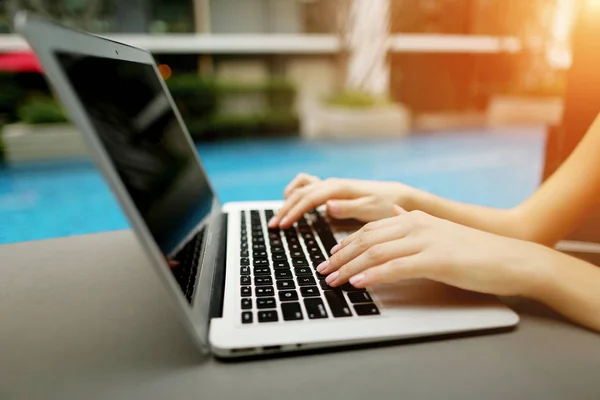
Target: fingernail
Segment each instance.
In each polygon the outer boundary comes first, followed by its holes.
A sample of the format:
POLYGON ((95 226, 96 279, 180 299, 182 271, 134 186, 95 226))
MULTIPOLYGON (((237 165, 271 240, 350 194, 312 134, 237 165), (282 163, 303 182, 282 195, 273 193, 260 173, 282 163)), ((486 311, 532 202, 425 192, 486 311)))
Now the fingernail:
POLYGON ((340 212, 340 208, 338 203, 334 201, 331 201, 327 203, 328 208, 331 213, 336 214, 340 212))
POLYGON ((284 226, 288 224, 289 223, 289 219, 288 217, 284 217, 280 222, 279 225, 283 227, 284 226))
POLYGON ((336 253, 341 247, 341 245, 340 244, 336 244, 330 251, 332 255, 336 253))
POLYGON ((336 271, 331 274, 327 276, 326 281, 326 283, 330 285, 338 278, 340 272, 336 271))
POLYGON ((329 260, 326 260, 317 266, 317 272, 321 272, 326 269, 329 265, 329 260))
POLYGON ((278 218, 277 216, 274 216, 269 220, 268 225, 271 229, 272 228, 276 227, 278 218))
POLYGON ((349 279, 350 284, 356 287, 358 284, 359 286, 364 279, 365 277, 366 276, 362 273, 361 273, 359 274, 354 276, 349 279))

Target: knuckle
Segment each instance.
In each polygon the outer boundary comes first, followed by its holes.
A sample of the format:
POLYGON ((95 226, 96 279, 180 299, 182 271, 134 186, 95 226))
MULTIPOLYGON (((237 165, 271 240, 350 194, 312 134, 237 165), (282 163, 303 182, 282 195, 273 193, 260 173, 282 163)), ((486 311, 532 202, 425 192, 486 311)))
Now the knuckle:
POLYGON ((380 245, 376 245, 371 247, 365 252, 365 254, 368 260, 375 262, 377 262, 381 261, 384 257, 384 250, 382 246, 380 245))
POLYGON ((363 235, 359 235, 356 239, 355 241, 355 245, 360 251, 364 251, 368 249, 369 247, 369 240, 367 236, 363 235))

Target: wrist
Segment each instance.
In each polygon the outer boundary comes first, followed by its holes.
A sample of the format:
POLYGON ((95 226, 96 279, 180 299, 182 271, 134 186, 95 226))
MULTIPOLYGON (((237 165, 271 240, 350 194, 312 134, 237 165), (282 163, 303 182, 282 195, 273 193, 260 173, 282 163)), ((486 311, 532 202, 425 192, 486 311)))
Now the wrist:
POLYGON ((396 198, 395 203, 403 208, 408 211, 420 210, 426 212, 426 208, 425 206, 427 193, 418 189, 408 186, 402 184, 398 184, 397 190, 397 194, 396 198))
POLYGON ((560 260, 564 255, 546 247, 538 244, 530 244, 536 247, 539 251, 532 252, 525 263, 526 267, 521 269, 528 275, 522 281, 524 285, 521 291, 522 296, 546 303, 549 298, 556 295, 559 280, 558 275, 561 263, 560 260))

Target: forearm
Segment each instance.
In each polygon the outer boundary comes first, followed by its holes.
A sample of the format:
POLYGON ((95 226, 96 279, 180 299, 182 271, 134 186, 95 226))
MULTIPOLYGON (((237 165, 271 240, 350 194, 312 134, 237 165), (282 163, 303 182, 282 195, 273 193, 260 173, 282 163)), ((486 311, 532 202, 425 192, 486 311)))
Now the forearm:
POLYGON ((600 332, 600 267, 588 263, 578 259, 553 250, 548 250, 548 257, 543 260, 544 265, 540 265, 540 270, 545 272, 541 275, 538 283, 532 286, 532 291, 529 296, 545 304, 575 322, 589 328, 600 332))
POLYGON ((466 226, 480 230, 508 237, 529 240, 520 228, 519 217, 514 209, 498 209, 470 204, 462 203, 439 197, 429 193, 421 191, 415 191, 407 202, 408 208, 422 211, 428 214, 466 226))

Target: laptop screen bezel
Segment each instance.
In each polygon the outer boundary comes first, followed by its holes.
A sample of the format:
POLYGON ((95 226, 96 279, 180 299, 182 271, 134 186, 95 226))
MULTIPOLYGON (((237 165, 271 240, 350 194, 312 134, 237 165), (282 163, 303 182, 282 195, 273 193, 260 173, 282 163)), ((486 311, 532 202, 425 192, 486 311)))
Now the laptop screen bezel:
MULTIPOLYGON (((147 225, 135 205, 95 130, 91 121, 56 56, 57 52, 66 52, 76 54, 114 59, 151 65, 169 101, 178 122, 190 146, 195 146, 166 85, 161 77, 153 57, 148 51, 109 39, 64 27, 60 25, 24 14, 19 14, 15 20, 17 30, 28 42, 38 57, 53 88, 86 142, 90 155, 115 195, 162 282, 167 286, 169 296, 182 316, 185 327, 192 331, 202 349, 209 350, 208 337, 209 313, 212 281, 215 265, 208 265, 215 260, 215 255, 203 251, 204 258, 200 260, 201 270, 196 283, 197 287, 191 307, 183 295, 147 225)), ((208 219, 208 225, 206 231, 205 250, 211 247, 211 238, 219 235, 210 235, 214 225, 218 225, 221 214, 221 204, 196 152, 194 152, 196 159, 206 178, 214 199, 208 219)))

